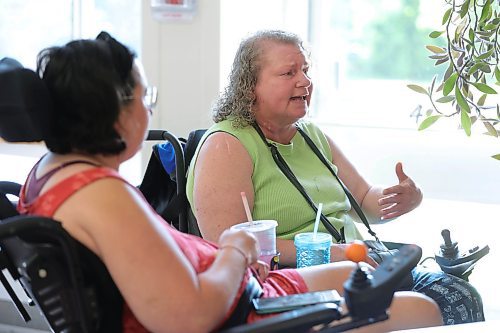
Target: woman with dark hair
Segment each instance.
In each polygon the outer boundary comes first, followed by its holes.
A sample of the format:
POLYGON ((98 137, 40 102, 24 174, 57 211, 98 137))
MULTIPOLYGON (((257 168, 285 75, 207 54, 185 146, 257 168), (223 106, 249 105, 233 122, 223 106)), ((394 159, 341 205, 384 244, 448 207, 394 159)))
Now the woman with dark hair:
MULTIPOLYGON (((21 193, 19 209, 22 213, 48 216, 60 221, 67 232, 105 265, 112 283, 108 283, 122 296, 119 312, 121 332, 208 332, 220 328, 257 320, 261 317, 249 308, 248 295, 255 297, 270 297, 317 290, 334 289, 342 290, 342 284, 354 266, 348 262, 325 265, 321 268, 268 272, 267 266, 257 260, 258 245, 254 236, 244 231, 223 231, 217 241, 218 245, 194 236, 181 233, 165 223, 147 203, 139 191, 118 174, 119 166, 139 151, 146 135, 151 111, 155 103, 154 89, 148 88, 144 74, 133 53, 106 33, 102 33, 94 40, 77 40, 60 47, 52 47, 40 53, 38 70, 50 93, 54 106, 53 125, 46 139, 50 152, 41 158, 29 175, 21 193)), ((388 321, 365 327, 361 331, 377 331, 413 327, 437 325, 442 322, 435 303, 425 297, 414 294, 397 294, 388 321)))

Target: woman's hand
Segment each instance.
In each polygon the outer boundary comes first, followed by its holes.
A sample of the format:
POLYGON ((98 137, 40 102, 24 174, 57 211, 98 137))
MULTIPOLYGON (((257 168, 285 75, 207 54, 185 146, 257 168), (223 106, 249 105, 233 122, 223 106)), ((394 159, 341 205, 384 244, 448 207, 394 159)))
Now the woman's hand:
POLYGON ((383 197, 378 200, 378 204, 382 207, 380 211, 381 219, 384 220, 395 218, 409 212, 415 208, 421 203, 423 195, 421 191, 417 186, 412 179, 407 176, 403 171, 402 163, 399 161, 396 165, 396 174, 400 184, 384 189, 382 193, 383 197))
POLYGON ((248 266, 256 263, 260 250, 258 242, 255 236, 247 231, 241 230, 226 229, 221 235, 218 242, 220 249, 226 247, 231 248, 235 248, 245 255, 248 266))
POLYGON ((252 263, 251 267, 257 275, 260 280, 263 281, 266 279, 269 274, 269 270, 270 268, 269 264, 266 263, 260 260, 258 260, 253 264, 252 263))

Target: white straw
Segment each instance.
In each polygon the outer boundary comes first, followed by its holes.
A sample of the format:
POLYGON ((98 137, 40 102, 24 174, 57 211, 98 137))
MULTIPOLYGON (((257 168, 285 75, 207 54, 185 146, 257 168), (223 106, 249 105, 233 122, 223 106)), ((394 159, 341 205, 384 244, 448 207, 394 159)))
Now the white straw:
POLYGON ((314 226, 313 235, 313 239, 316 239, 317 232, 318 230, 321 213, 323 204, 321 203, 319 203, 314 226))
POLYGON ((247 218, 249 222, 253 222, 252 216, 250 211, 247 198, 245 192, 241 192, 241 196, 243 203, 247 218))

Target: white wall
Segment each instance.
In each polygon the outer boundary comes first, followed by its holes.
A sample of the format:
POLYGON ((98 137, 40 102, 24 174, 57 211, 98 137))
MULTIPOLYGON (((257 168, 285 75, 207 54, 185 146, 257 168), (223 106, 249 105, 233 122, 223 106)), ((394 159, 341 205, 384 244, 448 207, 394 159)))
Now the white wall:
POLYGON ((142 0, 142 42, 142 60, 150 82, 159 88, 159 101, 151 127, 166 129, 179 136, 186 136, 192 129, 207 127, 212 124, 210 108, 218 95, 221 85, 230 69, 234 54, 241 39, 246 35, 259 29, 279 28, 289 30, 305 36, 307 28, 304 22, 307 14, 307 2, 300 0, 251 0, 196 0, 197 7, 194 19, 190 22, 161 22, 152 18, 150 0, 142 0), (220 20, 224 15, 224 23, 220 20))
POLYGON ((166 129, 178 136, 186 136, 193 129, 207 127, 211 124, 210 108, 219 91, 219 59, 220 39, 219 35, 220 1, 206 0, 197 0, 196 12, 192 21, 188 22, 161 22, 153 18, 151 14, 150 1, 143 0, 142 15, 143 27, 142 44, 143 63, 150 82, 159 88, 159 98, 151 128, 166 129))

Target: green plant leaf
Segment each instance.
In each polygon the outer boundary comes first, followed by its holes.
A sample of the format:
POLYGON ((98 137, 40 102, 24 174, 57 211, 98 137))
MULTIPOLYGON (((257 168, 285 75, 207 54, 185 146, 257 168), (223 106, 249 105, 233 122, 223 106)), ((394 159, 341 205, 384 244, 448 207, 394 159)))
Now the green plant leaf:
POLYGON ((496 66, 494 74, 497 81, 498 82, 500 82, 500 69, 497 67, 496 66))
POLYGON ((498 137, 498 133, 497 131, 491 123, 487 121, 484 121, 483 124, 487 130, 489 135, 493 136, 498 137))
POLYGON ((436 92, 438 92, 442 90, 444 85, 442 82, 438 87, 437 86, 436 92))
POLYGON ((471 120, 468 114, 465 110, 462 109, 460 113, 461 115, 461 125, 465 132, 467 136, 470 136, 471 134, 471 120))
POLYGON ((480 22, 487 20, 491 12, 491 3, 490 1, 486 1, 483 7, 479 21, 480 22))
POLYGON ((491 49, 483 53, 477 57, 477 59, 482 60, 489 58, 492 54, 493 54, 494 50, 492 47, 491 49))
POLYGON ((466 0, 462 5, 460 11, 459 10, 460 16, 462 19, 467 13, 469 9, 470 0, 466 0))
POLYGON ((443 76, 443 85, 444 87, 444 82, 450 77, 453 72, 453 68, 454 68, 452 63, 450 63, 448 67, 443 76))
POLYGON ((495 154, 497 155, 492 155, 491 157, 497 160, 500 160, 500 154, 495 154))
POLYGON ((485 101, 487 96, 487 94, 483 94, 479 99, 477 103, 480 106, 484 106, 485 101))
POLYGON ((467 72, 468 75, 473 75, 476 71, 480 69, 481 65, 481 63, 476 63, 472 65, 467 72))
POLYGON ((476 35, 480 38, 488 42, 489 42, 489 38, 487 37, 491 37, 495 32, 496 31, 476 31, 476 35))
POLYGON ((475 37, 475 34, 473 29, 471 28, 469 28, 469 39, 468 44, 469 42, 472 46, 473 45, 475 37))
POLYGON ((466 111, 464 112, 470 113, 470 108, 467 101, 465 99, 458 85, 456 85, 455 88, 455 94, 456 100, 461 111, 466 111))
POLYGON ((455 33, 455 41, 459 41, 461 38, 464 32, 464 28, 465 30, 469 24, 468 20, 467 19, 463 19, 461 16, 462 20, 460 20, 456 28, 455 33))
POLYGON ((453 95, 447 95, 449 96, 444 96, 436 100, 436 102, 443 103, 447 103, 455 100, 455 96, 453 95))
POLYGON ((448 9, 447 9, 443 16, 442 21, 443 26, 449 19, 451 15, 453 9, 452 7, 448 9))
POLYGON ((436 59, 441 60, 443 59, 448 60, 448 55, 446 53, 443 53, 439 54, 434 54, 429 56, 430 59, 436 59))
POLYGON ((428 91, 424 88, 418 85, 412 84, 408 84, 407 87, 413 90, 413 91, 427 95, 429 95, 428 91))
POLYGON ((498 26, 498 24, 490 23, 488 24, 487 24, 482 28, 485 30, 496 30, 498 26))
POLYGON ((447 57, 440 59, 436 61, 434 65, 437 66, 442 64, 448 62, 449 58, 447 57))
POLYGON ((426 45, 425 47, 430 51, 436 54, 446 54, 446 50, 440 47, 433 45, 426 45))
POLYGON ((440 118, 443 117, 440 115, 433 115, 429 116, 421 122, 421 123, 418 128, 419 131, 423 130, 427 128, 433 124, 440 118))
POLYGON ((458 73, 455 72, 445 81, 443 91, 443 95, 446 96, 452 91, 455 86, 458 77, 458 73))
POLYGON ((431 38, 438 38, 440 36, 445 32, 443 31, 434 31, 430 33, 429 36, 431 38))
POLYGON ((474 86, 480 91, 487 94, 497 94, 496 90, 492 88, 488 85, 483 83, 472 83, 473 87, 474 86))
POLYGON ((479 65, 479 69, 484 73, 491 73, 491 69, 489 65, 487 63, 483 62, 478 62, 477 64, 479 65))

